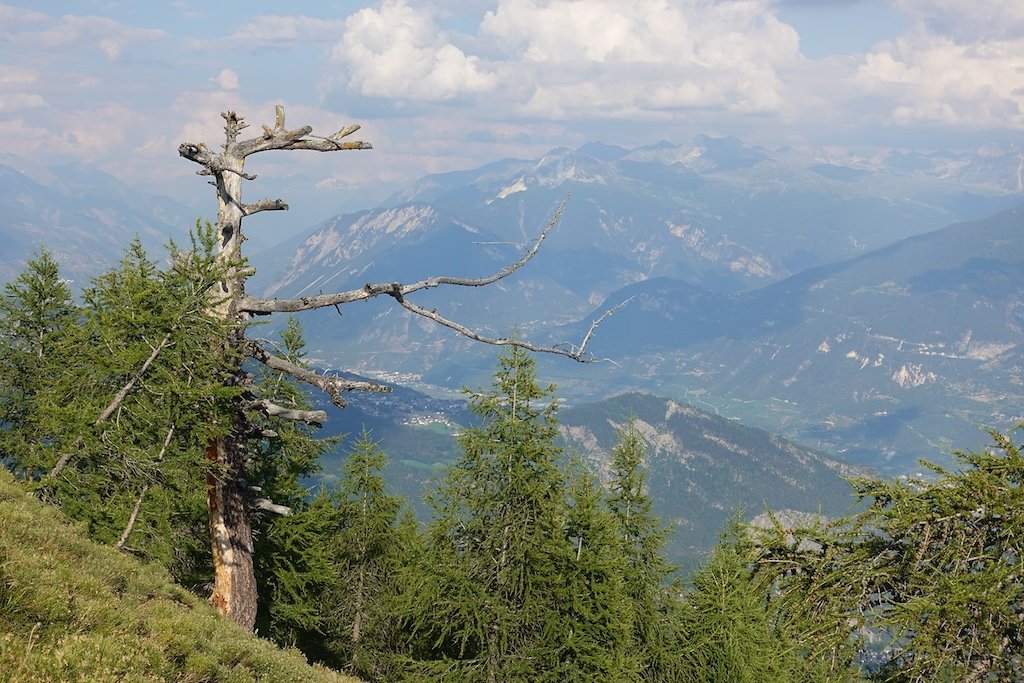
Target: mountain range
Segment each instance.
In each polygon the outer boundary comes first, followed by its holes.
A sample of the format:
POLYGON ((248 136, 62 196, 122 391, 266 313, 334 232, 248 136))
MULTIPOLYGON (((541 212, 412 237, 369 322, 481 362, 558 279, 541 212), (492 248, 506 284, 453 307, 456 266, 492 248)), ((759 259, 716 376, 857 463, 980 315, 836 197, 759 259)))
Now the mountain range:
MULTIPOLYGON (((369 281, 407 281, 439 273, 473 277, 495 272, 517 258, 565 201, 559 224, 531 264, 491 288, 420 292, 415 301, 487 334, 510 334, 549 343, 578 340, 591 321, 617 303, 627 303, 602 325, 589 347, 603 362, 581 366, 562 359, 540 359, 541 369, 574 404, 638 390, 701 406, 885 472, 909 473, 921 456, 939 460, 950 447, 969 447, 981 441, 978 425, 1004 428, 1020 420, 1020 210, 1024 187, 1024 155, 1018 145, 994 145, 969 152, 887 150, 866 154, 817 149, 756 147, 733 138, 698 137, 685 144, 662 143, 631 149, 595 143, 573 150, 560 147, 535 160, 505 159, 479 168, 425 177, 371 210, 338 215, 249 259, 258 271, 248 291, 275 297, 359 287, 369 281)), ((171 237, 181 237, 195 219, 177 203, 136 190, 87 166, 43 167, 5 154, 0 159, 1 277, 11 277, 40 241, 54 249, 68 276, 80 283, 114 261, 134 233, 152 248, 171 237)), ((488 380, 494 352, 376 299, 303 316, 311 353, 319 364, 412 384, 435 393, 488 380)))
MULTIPOLYGON (((549 343, 578 341, 600 312, 626 304, 604 323, 589 348, 608 362, 581 369, 561 361, 542 361, 542 369, 577 400, 596 400, 631 388, 682 399, 894 475, 914 472, 920 457, 943 461, 951 448, 967 448, 983 440, 980 424, 1004 429, 1020 421, 1020 247, 1023 154, 1016 146, 988 147, 969 154, 888 151, 871 157, 784 148, 773 150, 702 136, 683 146, 665 143, 629 150, 595 143, 576 150, 556 149, 538 160, 503 160, 474 170, 427 177, 373 210, 338 216, 281 245, 259 263, 255 289, 273 297, 357 287, 368 281, 412 280, 438 273, 472 276, 495 272, 516 258, 568 195, 559 226, 533 261, 513 277, 485 290, 424 292, 416 301, 490 335, 517 334, 549 343)), ((306 317, 309 340, 321 362, 371 375, 404 372, 423 386, 453 387, 486 378, 492 353, 428 322, 376 301, 306 317)))
POLYGON ((139 191, 94 167, 81 164, 45 166, 12 154, 0 153, 0 281, 8 281, 19 273, 27 260, 43 245, 53 253, 76 288, 86 285, 90 278, 116 262, 129 242, 137 236, 153 255, 159 255, 169 239, 187 240, 188 230, 196 221, 194 213, 170 198, 139 191))

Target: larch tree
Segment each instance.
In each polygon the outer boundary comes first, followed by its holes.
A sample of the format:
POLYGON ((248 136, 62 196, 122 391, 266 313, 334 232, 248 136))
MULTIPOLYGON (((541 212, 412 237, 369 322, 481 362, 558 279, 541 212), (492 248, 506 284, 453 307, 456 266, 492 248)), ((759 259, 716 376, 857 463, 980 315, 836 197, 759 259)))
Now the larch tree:
MULTIPOLYGON (((487 337, 450 318, 416 304, 408 298, 419 291, 439 287, 480 287, 507 277, 531 260, 559 219, 560 209, 521 258, 493 275, 480 278, 437 276, 411 282, 370 283, 355 290, 288 299, 266 299, 248 295, 244 286, 253 272, 246 264, 243 252, 243 219, 258 212, 286 210, 289 206, 280 199, 267 199, 247 204, 242 199, 243 181, 255 178, 244 171, 247 158, 262 152, 302 150, 325 152, 371 149, 371 144, 348 139, 360 126, 351 124, 327 136, 315 135, 310 126, 286 129, 284 108, 277 105, 274 126, 265 126, 254 137, 240 137, 247 124, 233 111, 224 112, 225 138, 218 152, 199 142, 179 145, 179 155, 201 166, 198 174, 211 177, 217 196, 217 259, 225 274, 208 301, 208 313, 226 327, 216 351, 223 360, 226 384, 244 387, 250 383, 242 366, 247 357, 324 390, 335 405, 344 406, 343 393, 350 391, 387 391, 385 386, 311 371, 278 356, 259 342, 246 338, 247 323, 251 316, 312 310, 385 296, 411 313, 429 319, 471 339, 489 344, 512 345, 564 355, 578 361, 586 360, 586 347, 598 318, 580 344, 541 348, 517 339, 487 337)), ((247 411, 257 410, 267 414, 319 425, 327 417, 323 411, 297 410, 278 405, 251 392, 240 393, 236 409, 206 445, 206 456, 217 473, 208 477, 208 502, 214 570, 212 602, 219 612, 251 631, 257 611, 257 591, 253 568, 253 547, 250 514, 253 496, 246 482, 247 461, 253 450, 248 446, 253 434, 246 417, 247 411)))
POLYGON ((78 313, 69 286, 60 276, 59 266, 47 249, 41 248, 37 255, 29 260, 24 271, 14 280, 6 285, 0 298, 0 421, 6 428, 0 431, 0 461, 22 476, 31 476, 49 465, 41 453, 47 440, 40 424, 40 414, 37 393, 62 364, 62 341, 76 321, 78 313))
POLYGON ((622 548, 627 564, 625 589, 633 607, 633 634, 643 681, 678 681, 678 648, 675 640, 673 611, 677 606, 677 598, 668 589, 667 583, 676 569, 665 560, 664 549, 668 541, 669 529, 662 524, 653 511, 652 502, 646 491, 646 444, 632 421, 619 435, 620 439, 612 453, 609 506, 617 520, 622 548))
POLYGON ((566 480, 559 467, 553 387, 538 384, 533 359, 518 347, 501 356, 492 387, 471 394, 470 406, 481 422, 458 437, 463 454, 451 467, 430 500, 437 516, 430 530, 431 555, 426 558, 430 565, 422 568, 420 585, 410 593, 414 615, 411 629, 429 643, 429 651, 409 672, 421 678, 443 677, 452 681, 531 681, 554 680, 566 626, 561 609, 566 601, 562 576, 573 552, 566 538, 566 480))

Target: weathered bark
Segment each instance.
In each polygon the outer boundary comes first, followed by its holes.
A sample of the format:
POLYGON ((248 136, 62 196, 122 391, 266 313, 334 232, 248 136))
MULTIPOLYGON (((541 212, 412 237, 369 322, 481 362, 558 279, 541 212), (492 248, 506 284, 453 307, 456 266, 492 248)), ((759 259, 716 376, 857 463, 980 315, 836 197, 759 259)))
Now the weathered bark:
POLYGON ((207 445, 207 457, 212 465, 207 475, 209 519, 214 576, 214 585, 210 601, 217 611, 251 632, 255 623, 257 607, 257 590, 253 564, 253 547, 251 523, 242 474, 245 454, 237 440, 229 437, 217 437, 207 445))

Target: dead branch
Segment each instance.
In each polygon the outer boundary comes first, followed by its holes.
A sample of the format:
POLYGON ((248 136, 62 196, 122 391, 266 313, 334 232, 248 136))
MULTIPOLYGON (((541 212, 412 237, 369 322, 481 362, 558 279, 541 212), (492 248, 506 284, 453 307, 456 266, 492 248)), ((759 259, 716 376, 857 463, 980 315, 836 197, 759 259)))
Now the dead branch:
POLYGON ((255 399, 249 403, 248 407, 259 410, 272 417, 280 417, 287 420, 305 423, 319 428, 327 418, 327 412, 320 410, 306 410, 287 408, 274 403, 266 399, 255 399))
MULTIPOLYGON (((150 485, 146 483, 140 492, 128 521, 124 530, 118 541, 113 545, 117 549, 122 549, 134 528, 140 513, 142 503, 150 485)), ((175 430, 175 426, 173 424, 169 430, 155 461, 161 462, 165 454, 175 430)))
POLYGON ((577 361, 587 363, 597 361, 592 357, 584 357, 586 341, 589 339, 590 333, 579 347, 570 346, 568 349, 561 346, 540 346, 514 338, 503 337, 495 338, 484 336, 456 322, 439 315, 435 310, 427 310, 409 302, 396 294, 395 299, 402 307, 417 315, 427 318, 472 340, 487 344, 502 346, 514 346, 534 352, 547 353, 565 356, 577 361))
POLYGON ((529 249, 524 253, 520 259, 492 275, 479 278, 466 278, 447 276, 436 276, 408 284, 394 283, 368 284, 359 289, 337 293, 291 299, 264 299, 246 296, 240 297, 237 303, 240 311, 256 314, 267 314, 277 312, 294 312, 341 305, 382 295, 397 297, 404 297, 417 291, 443 286, 480 287, 491 284, 507 277, 518 270, 535 256, 544 241, 560 220, 568 197, 558 207, 550 220, 529 249))
POLYGON ((273 199, 275 200, 266 199, 253 204, 245 204, 241 206, 244 215, 249 216, 262 211, 267 211, 288 210, 289 205, 280 199, 273 199))
POLYGON ((169 344, 172 332, 168 332, 162 340, 153 350, 141 367, 115 396, 113 400, 103 412, 99 416, 93 424, 93 427, 97 427, 114 413, 124 400, 128 394, 163 349, 169 344))
POLYGON ((47 474, 46 479, 53 479, 62 471, 80 446, 82 439, 81 435, 74 440, 70 446, 60 457, 51 470, 47 474))
POLYGON ((332 403, 340 408, 344 408, 347 404, 342 397, 342 392, 355 391, 390 392, 390 387, 371 382, 350 380, 334 375, 322 375, 314 371, 274 355, 260 344, 253 340, 247 339, 243 341, 245 354, 259 361, 272 369, 282 372, 310 385, 318 387, 330 397, 332 403))
POLYGON ((283 516, 288 516, 292 515, 293 510, 289 507, 277 504, 266 498, 255 498, 252 502, 252 506, 257 509, 283 516))
POLYGON ((326 137, 313 135, 311 125, 289 130, 285 126, 284 107, 278 104, 275 109, 275 123, 273 128, 264 125, 260 135, 241 141, 237 139, 240 131, 247 127, 242 118, 232 111, 221 114, 225 119, 226 140, 222 154, 213 153, 203 144, 182 143, 178 149, 179 155, 204 167, 198 172, 203 175, 222 173, 235 173, 248 178, 239 168, 235 168, 227 162, 228 158, 239 160, 259 152, 274 150, 306 150, 323 152, 372 149, 371 144, 361 141, 340 141, 360 129, 358 125, 345 126, 335 133, 326 137))
POLYGON ((586 347, 597 329, 605 320, 627 304, 635 297, 631 296, 614 306, 606 310, 596 319, 591 322, 591 325, 578 346, 565 342, 555 345, 556 348, 566 347, 573 356, 585 354, 586 347))

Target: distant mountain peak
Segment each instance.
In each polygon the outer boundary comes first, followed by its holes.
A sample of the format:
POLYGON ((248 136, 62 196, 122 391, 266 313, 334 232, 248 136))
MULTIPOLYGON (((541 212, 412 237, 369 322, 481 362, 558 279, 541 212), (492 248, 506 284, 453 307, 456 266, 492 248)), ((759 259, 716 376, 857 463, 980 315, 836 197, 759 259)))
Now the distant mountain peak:
POLYGON ((622 158, 628 154, 629 150, 616 145, 611 145, 596 141, 585 144, 576 150, 577 154, 590 157, 602 161, 616 161, 622 158))

